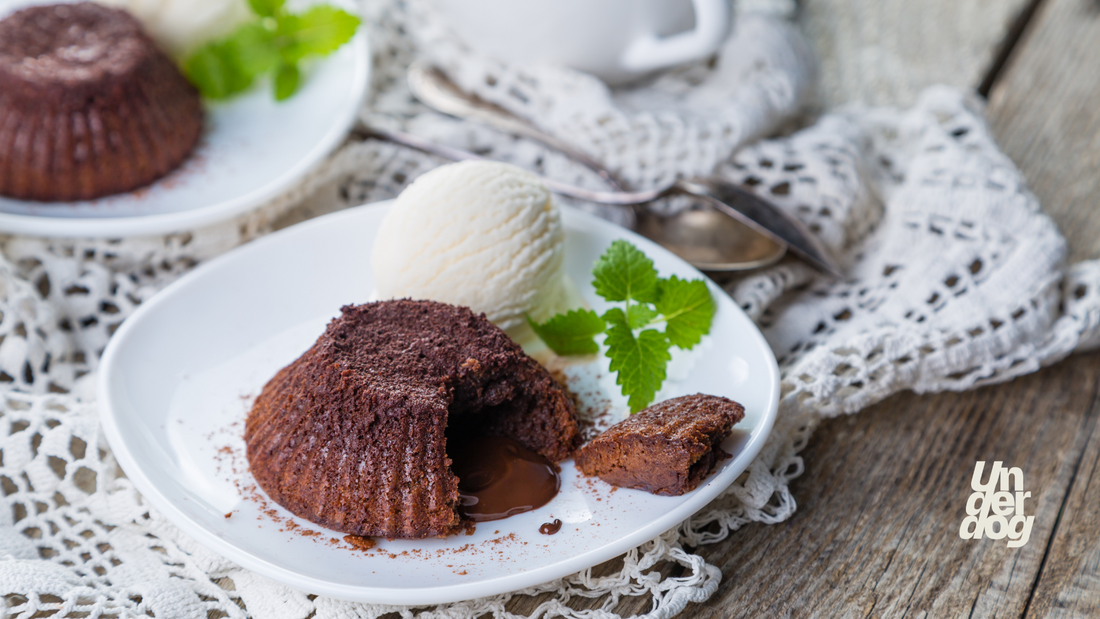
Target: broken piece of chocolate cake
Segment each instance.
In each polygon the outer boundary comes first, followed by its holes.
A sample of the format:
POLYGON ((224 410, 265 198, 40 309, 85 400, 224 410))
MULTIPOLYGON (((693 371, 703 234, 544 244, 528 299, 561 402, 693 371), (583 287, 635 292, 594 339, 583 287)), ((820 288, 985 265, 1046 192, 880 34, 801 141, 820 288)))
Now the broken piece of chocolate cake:
POLYGON ((613 426, 579 450, 575 456, 576 465, 586 476, 599 476, 603 481, 616 486, 644 490, 658 495, 677 496, 692 490, 713 471, 718 461, 730 456, 719 446, 745 414, 740 404, 724 397, 696 394, 671 399, 651 406, 613 426))

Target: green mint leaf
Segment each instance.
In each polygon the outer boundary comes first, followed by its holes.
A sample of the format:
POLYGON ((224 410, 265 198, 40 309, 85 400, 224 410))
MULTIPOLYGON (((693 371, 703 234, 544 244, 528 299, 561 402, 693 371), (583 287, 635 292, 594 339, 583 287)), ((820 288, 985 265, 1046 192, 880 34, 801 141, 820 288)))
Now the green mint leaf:
POLYGON ((316 5, 300 14, 286 14, 283 0, 249 0, 250 7, 260 17, 241 26, 225 38, 205 44, 183 61, 183 71, 204 97, 215 99, 227 98, 248 88, 258 76, 274 72, 275 99, 284 100, 298 90, 301 80, 297 64, 302 58, 312 55, 326 55, 336 50, 350 39, 361 21, 349 13, 328 5, 316 5))
POLYGON ((293 64, 310 55, 326 55, 334 51, 351 39, 360 23, 359 18, 344 11, 328 5, 315 6, 300 14, 281 16, 278 20, 277 34, 281 41, 286 41, 281 50, 282 57, 287 64, 293 64))
POLYGON ((248 0, 250 6, 254 13, 263 17, 274 17, 279 13, 285 3, 285 0, 248 0))
POLYGON ((682 280, 675 276, 659 281, 660 297, 656 304, 657 311, 663 316, 666 322, 665 334, 671 344, 683 349, 691 349, 709 332, 715 311, 715 305, 709 289, 704 280, 682 280))
POLYGON ((623 309, 616 307, 611 308, 602 315, 603 320, 610 325, 623 325, 635 330, 649 326, 659 314, 650 304, 635 304, 629 306, 625 313, 623 309))
POLYGON ((252 79, 242 73, 233 58, 233 54, 219 42, 204 44, 185 60, 183 66, 184 73, 204 97, 215 99, 225 98, 247 88, 252 79))
POLYGON ((528 322, 538 336, 558 355, 581 355, 598 353, 599 348, 593 337, 605 331, 605 322, 592 310, 575 310, 564 314, 558 314, 540 325, 528 317, 528 322))
POLYGON ((667 363, 671 358, 669 351, 669 342, 663 333, 652 329, 641 331, 636 337, 627 324, 620 322, 609 324, 605 341, 607 348, 607 356, 611 359, 610 370, 617 373, 616 383, 622 386, 622 393, 628 397, 628 403, 633 414, 640 411, 652 402, 665 379, 667 363))
POLYGON ((629 321, 626 313, 621 308, 613 307, 605 312, 601 317, 607 326, 607 328, 618 326, 629 328, 629 321))
POLYGON ((299 85, 300 79, 300 74, 296 65, 285 64, 281 64, 276 72, 274 84, 276 100, 281 101, 285 100, 294 94, 299 85))
POLYGON ((609 301, 622 301, 633 300, 645 303, 657 302, 658 292, 657 283, 658 275, 652 261, 633 245, 623 240, 615 240, 597 261, 593 268, 593 284, 598 295, 609 301))
POLYGON ((269 30, 260 22, 253 22, 243 25, 222 41, 221 46, 225 51, 229 60, 234 63, 242 76, 247 77, 249 85, 257 77, 269 71, 279 63, 279 53, 275 41, 275 33, 269 30))
POLYGON ((601 332, 607 333, 604 342, 612 370, 633 414, 651 404, 666 378, 671 345, 690 350, 710 331, 716 306, 705 280, 684 280, 674 276, 667 279, 659 278, 652 261, 633 245, 618 239, 599 258, 593 268, 593 283, 597 293, 607 300, 625 302, 623 306, 610 308, 600 316, 588 311, 558 315, 541 325, 528 319, 532 327, 555 352, 572 351, 594 354, 598 349, 593 337, 601 332), (646 327, 665 322, 664 332, 646 327))
POLYGON ((265 28, 258 21, 243 25, 226 38, 203 45, 184 61, 184 72, 204 97, 216 99, 225 98, 247 89, 256 77, 272 69, 279 59, 273 33, 265 28))
POLYGON ((643 328, 649 325, 659 313, 648 304, 636 304, 628 307, 627 314, 627 322, 632 329, 636 329, 643 328))

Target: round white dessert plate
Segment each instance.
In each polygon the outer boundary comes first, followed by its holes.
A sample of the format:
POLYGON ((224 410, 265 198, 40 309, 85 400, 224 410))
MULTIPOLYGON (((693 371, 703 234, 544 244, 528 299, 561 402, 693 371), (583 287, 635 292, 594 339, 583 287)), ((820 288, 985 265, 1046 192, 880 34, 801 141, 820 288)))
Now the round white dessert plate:
MULTIPOLYGON (((312 63, 304 74, 302 88, 287 101, 275 102, 269 81, 264 80, 242 95, 224 102, 204 102, 206 125, 197 149, 179 168, 146 188, 89 201, 46 203, 0 197, 0 232, 52 237, 124 237, 175 233, 218 223, 256 208, 294 186, 343 140, 355 119, 368 86, 371 64, 366 29, 361 27, 350 43, 329 56, 312 63)), ((0 0, 0 18, 27 5, 50 3, 57 0, 0 0)))
MULTIPOLYGON (((141 306, 116 332, 103 356, 99 379, 99 406, 106 435, 120 466, 144 496, 173 523, 214 551, 250 570, 309 593, 356 601, 405 605, 435 604, 487 596, 538 585, 606 561, 665 532, 705 506, 743 473, 765 443, 776 416, 780 378, 775 358, 760 331, 722 289, 707 280, 718 305, 711 332, 696 349, 674 358, 659 399, 700 392, 730 397, 744 405, 746 414, 722 447, 731 454, 699 488, 679 497, 661 497, 581 477, 570 459, 561 464, 561 492, 545 506, 528 513, 478 525, 473 535, 421 540, 380 540, 373 551, 356 550, 340 534, 291 515, 256 489, 244 455, 243 426, 252 401, 273 374, 305 352, 343 305, 369 302, 374 288, 370 259, 375 234, 390 203, 378 203, 320 217, 260 239, 201 266, 141 306), (540 525, 558 518, 564 524, 556 535, 539 534, 540 525)), ((566 271, 594 310, 609 307, 589 285, 592 263, 615 239, 627 238, 653 259, 662 276, 703 277, 701 273, 659 246, 629 231, 574 209, 564 208, 566 271)), ((568 368, 570 387, 589 405, 610 405, 609 414, 622 418, 627 411, 605 366, 598 360, 568 368)))

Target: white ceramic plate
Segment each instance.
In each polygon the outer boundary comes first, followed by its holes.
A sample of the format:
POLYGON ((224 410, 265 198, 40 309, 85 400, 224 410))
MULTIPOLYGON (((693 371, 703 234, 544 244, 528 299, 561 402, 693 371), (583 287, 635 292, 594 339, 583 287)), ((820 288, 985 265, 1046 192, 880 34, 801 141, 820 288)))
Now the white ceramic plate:
MULTIPOLYGON (((698 392, 728 396, 744 404, 747 415, 723 446, 733 455, 701 487, 681 497, 658 497, 641 491, 615 490, 602 482, 579 477, 571 460, 562 464, 562 492, 545 507, 512 518, 478 525, 474 535, 442 539, 379 541, 378 551, 355 551, 336 533, 295 517, 249 487, 254 484, 243 455, 243 419, 267 379, 310 347, 342 305, 369 301, 374 285, 369 261, 375 232, 390 204, 382 203, 321 217, 256 241, 200 267, 141 306, 112 337, 100 369, 99 402, 106 435, 123 470, 149 501, 179 527, 210 548, 249 569, 306 592, 350 600, 407 605, 442 603, 506 592, 536 585, 596 565, 663 533, 707 504, 742 473, 764 444, 777 412, 779 381, 776 360, 758 329, 719 287, 710 284, 718 306, 712 332, 696 350, 675 361, 680 377, 663 388, 661 398, 698 392), (558 518, 565 524, 554 537, 538 533, 540 524, 558 518)), ((614 239, 627 238, 652 257, 662 275, 699 278, 702 274, 650 241, 600 219, 567 208, 562 210, 566 233, 566 270, 594 309, 607 307, 587 283, 592 263, 614 239)), ((608 376, 595 363, 570 370, 572 388, 590 401, 602 399, 595 375, 608 376)))
MULTIPOLYGON (((275 102, 267 81, 228 102, 206 103, 206 127, 198 148, 181 167, 147 188, 90 201, 63 203, 46 203, 17 200, 0 196, 0 232, 56 237, 121 237, 163 234, 198 228, 234 217, 260 205, 289 189, 342 141, 354 121, 368 86, 371 66, 366 30, 363 26, 349 44, 317 62, 305 73, 302 89, 286 102, 275 102)), ((0 19, 18 8, 47 1, 0 0, 0 19)))

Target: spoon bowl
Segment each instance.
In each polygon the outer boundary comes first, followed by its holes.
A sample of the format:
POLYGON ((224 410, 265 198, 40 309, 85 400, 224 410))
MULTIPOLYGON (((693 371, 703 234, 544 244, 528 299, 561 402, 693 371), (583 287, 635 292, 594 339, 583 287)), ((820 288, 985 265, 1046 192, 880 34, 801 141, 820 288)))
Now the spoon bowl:
POLYGON ((748 270, 769 265, 780 259, 786 252, 786 246, 776 242, 727 215, 713 208, 687 209, 670 216, 664 216, 639 206, 636 211, 636 231, 664 247, 699 269, 709 271, 733 271, 748 270))

